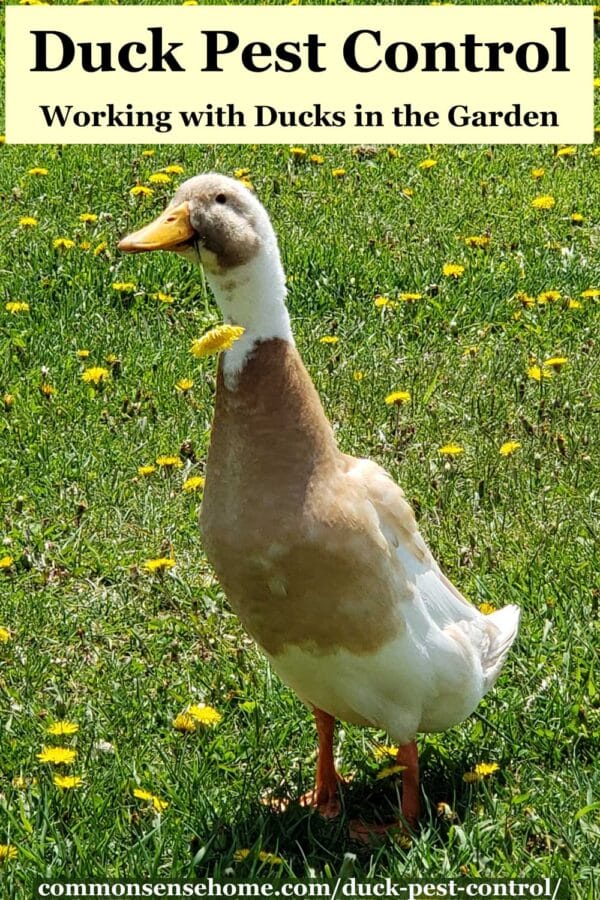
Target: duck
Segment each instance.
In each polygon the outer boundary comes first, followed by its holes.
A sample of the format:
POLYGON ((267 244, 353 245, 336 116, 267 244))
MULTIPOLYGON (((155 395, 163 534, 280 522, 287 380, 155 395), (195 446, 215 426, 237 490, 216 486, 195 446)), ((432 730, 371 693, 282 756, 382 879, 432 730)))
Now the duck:
POLYGON ((162 215, 120 241, 119 250, 129 253, 171 251, 202 267, 224 321, 242 335, 219 355, 215 404, 200 515, 204 551, 230 604, 275 671, 314 713, 318 740, 315 787, 300 799, 329 819, 339 815, 342 780, 334 765, 334 731, 337 720, 385 731, 397 746, 396 763, 403 773, 399 816, 393 823, 355 825, 354 836, 363 839, 392 827, 416 827, 422 807, 416 734, 445 731, 465 720, 495 683, 518 632, 520 608, 513 604, 484 615, 447 579, 422 536, 405 493, 377 462, 343 453, 296 346, 286 303, 286 283, 278 243, 269 215, 253 191, 239 181, 217 173, 205 173, 184 181, 162 215))

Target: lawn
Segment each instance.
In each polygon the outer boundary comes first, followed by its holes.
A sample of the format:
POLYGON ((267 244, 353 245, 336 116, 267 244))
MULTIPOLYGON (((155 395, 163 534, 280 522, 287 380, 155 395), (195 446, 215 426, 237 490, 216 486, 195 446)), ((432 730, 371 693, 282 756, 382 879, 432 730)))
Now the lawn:
POLYGON ((598 534, 598 453, 600 293, 600 147, 341 147, 142 147, 4 146, 0 148, 0 632, 0 853, 0 896, 29 898, 35 878, 180 878, 294 874, 418 877, 564 877, 577 899, 600 895, 600 732, 598 534), (375 458, 398 479, 416 509, 421 528, 447 573, 475 604, 522 606, 522 631, 496 687, 469 720, 445 734, 420 738, 425 811, 419 833, 366 850, 348 840, 349 818, 392 812, 401 786, 395 777, 376 778, 387 764, 385 734, 342 726, 335 748, 344 774, 353 777, 340 821, 326 822, 296 806, 279 816, 260 801, 272 793, 294 797, 312 785, 316 742, 310 713, 272 673, 233 615, 203 555, 197 520, 203 474, 213 405, 215 359, 197 360, 189 352, 191 342, 220 320, 199 272, 171 255, 124 256, 115 249, 119 238, 158 213, 183 178, 209 169, 232 175, 241 168, 266 206, 280 238, 296 340, 345 451, 375 458), (44 746, 76 750, 73 762, 54 765, 37 758, 44 746), (191 704, 212 708, 182 732, 172 724, 191 704), (497 763, 496 772, 478 781, 463 778, 479 763, 497 763), (62 720, 79 727, 73 734, 51 734, 62 720), (391 391, 408 392, 403 402, 385 404, 391 391))

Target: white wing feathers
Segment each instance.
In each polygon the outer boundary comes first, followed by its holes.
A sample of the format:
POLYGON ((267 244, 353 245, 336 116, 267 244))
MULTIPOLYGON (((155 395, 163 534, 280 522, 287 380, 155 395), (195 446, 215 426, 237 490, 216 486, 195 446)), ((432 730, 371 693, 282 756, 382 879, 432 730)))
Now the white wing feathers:
POLYGON ((367 499, 377 514, 380 529, 402 564, 405 576, 415 589, 413 603, 421 607, 423 614, 448 637, 455 641, 466 655, 479 657, 484 693, 494 684, 518 631, 520 612, 519 607, 510 605, 489 615, 484 615, 465 598, 442 572, 418 530, 414 514, 402 491, 380 466, 368 459, 351 460, 348 475, 365 490, 367 499))

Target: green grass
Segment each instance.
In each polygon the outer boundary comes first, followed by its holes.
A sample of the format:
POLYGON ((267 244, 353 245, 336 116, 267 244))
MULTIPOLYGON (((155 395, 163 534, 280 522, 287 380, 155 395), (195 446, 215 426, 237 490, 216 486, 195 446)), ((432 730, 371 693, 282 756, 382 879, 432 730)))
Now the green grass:
POLYGON ((0 648, 0 842, 15 845, 18 857, 0 866, 1 896, 28 897, 35 877, 220 877, 228 867, 269 878, 274 869, 256 859, 259 849, 279 854, 285 874, 334 876, 346 865, 359 877, 562 876, 572 883, 572 897, 593 898, 600 891, 598 810, 577 814, 600 799, 600 726, 598 662, 598 449, 600 300, 580 293, 600 286, 600 159, 582 146, 574 157, 556 158, 552 147, 401 147, 398 157, 353 153, 350 147, 309 148, 325 157, 322 167, 291 158, 288 147, 158 147, 150 159, 137 147, 0 147, 0 394, 13 396, 0 407, 0 553, 15 560, 0 576, 0 624, 11 632, 0 648), (181 491, 187 474, 203 474, 213 402, 214 360, 199 362, 189 354, 190 341, 219 320, 198 272, 166 254, 127 258, 115 250, 117 239, 161 210, 173 187, 157 188, 152 199, 131 199, 130 187, 172 162, 192 173, 245 166, 277 229, 289 282, 289 303, 298 344, 345 451, 374 457, 393 473, 416 508, 423 531, 452 580, 476 603, 518 603, 524 611, 521 634, 497 686, 468 721, 447 733, 420 739, 426 808, 421 830, 405 848, 391 842, 363 851, 348 839, 348 819, 374 811, 392 814, 399 784, 378 780, 373 746, 385 736, 344 725, 336 743, 343 774, 354 774, 341 820, 328 824, 296 807, 277 817, 259 802, 270 790, 295 795, 312 786, 315 740, 310 714, 272 674, 233 616, 204 558, 197 523, 199 496, 181 491), (64 716, 80 724, 78 735, 62 741, 79 752, 69 772, 83 776, 82 788, 61 792, 52 783, 53 772, 36 758, 43 744, 61 743, 45 733, 49 723, 64 716), (171 720, 191 702, 207 702, 224 714, 220 725, 186 736, 173 731, 171 720), (138 477, 137 468, 164 453, 180 454, 187 469, 138 477), (529 365, 555 355, 568 356, 568 364, 540 384, 526 375, 529 365), (105 365, 112 375, 101 391, 82 383, 81 372, 87 365, 105 365), (146 788, 170 803, 160 818, 131 794, 134 787, 146 788), (421 300, 378 311, 372 299, 407 291, 423 293, 421 300), (461 776, 479 761, 498 762, 498 773, 471 786, 461 776), (177 566, 161 577, 145 573, 143 561, 174 552, 177 566), (519 290, 536 297, 545 290, 561 291, 561 299, 525 307, 515 296, 519 290), (395 388, 411 391, 410 404, 388 408, 383 398, 395 388), (465 454, 446 462, 437 450, 449 440, 462 444, 465 454), (556 197, 555 209, 536 213, 530 202, 539 193, 556 197), (464 236, 490 234, 489 249, 468 249, 464 236), (456 810, 456 822, 444 822, 435 811, 441 800, 456 810), (446 261, 465 265, 461 279, 443 277, 446 261), (510 438, 523 446, 507 459, 497 451, 510 438), (134 295, 118 295, 112 283, 134 281, 134 295), (27 301, 29 312, 8 313, 5 302, 27 301), (173 387, 182 376, 195 380, 187 395, 173 387), (57 236, 76 241, 71 250, 54 250, 57 236), (99 214, 91 226, 78 222, 83 211, 99 214), (22 215, 39 219, 33 229, 18 226, 22 215), (438 161, 430 172, 417 167, 428 155, 438 161), (232 861, 241 847, 253 850, 244 863, 232 861), (32 165, 48 168, 48 176, 27 176, 32 165), (173 294, 172 305, 154 299, 157 291, 173 294), (49 399, 39 391, 44 382, 57 390, 49 399), (324 346, 318 338, 335 334, 340 342, 324 346), (347 169, 344 179, 331 178, 335 166, 347 169), (580 227, 570 221, 574 210, 585 216, 580 227), (538 182, 530 174, 536 166, 546 170, 538 182))

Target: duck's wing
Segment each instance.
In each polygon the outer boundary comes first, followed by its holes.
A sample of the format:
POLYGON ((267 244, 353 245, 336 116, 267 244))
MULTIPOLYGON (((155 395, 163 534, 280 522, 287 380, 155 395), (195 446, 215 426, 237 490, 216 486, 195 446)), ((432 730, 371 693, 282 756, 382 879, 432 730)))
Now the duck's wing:
POLYGON ((407 616, 418 622, 421 617, 423 628, 441 632, 437 637, 451 639, 461 655, 474 657, 480 661, 484 691, 490 688, 496 679, 518 631, 520 609, 512 604, 490 615, 484 615, 466 599, 443 573, 419 531, 413 511, 402 490, 379 465, 369 460, 348 458, 347 476, 354 481, 366 501, 375 511, 380 528, 396 560, 402 565, 404 578, 413 586, 411 602, 413 615, 407 609, 407 616))

